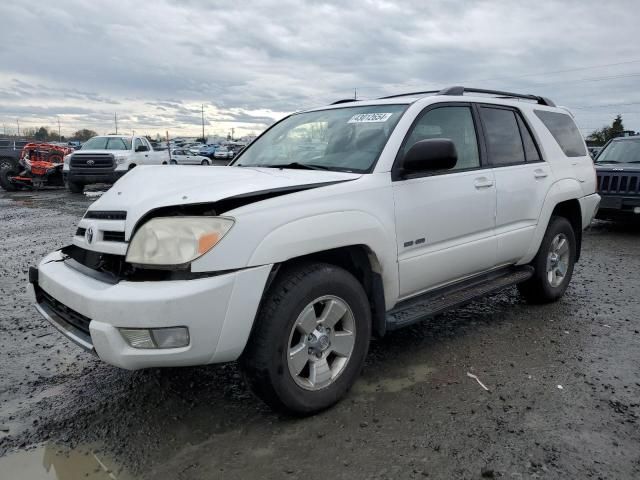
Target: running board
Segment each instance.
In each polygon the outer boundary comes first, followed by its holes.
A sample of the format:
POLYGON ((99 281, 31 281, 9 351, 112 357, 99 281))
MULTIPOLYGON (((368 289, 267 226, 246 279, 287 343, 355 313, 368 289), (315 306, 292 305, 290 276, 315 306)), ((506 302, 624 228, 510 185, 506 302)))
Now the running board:
POLYGON ((453 308, 461 306, 476 299, 528 280, 534 273, 533 267, 529 266, 503 269, 428 292, 417 297, 411 298, 400 303, 386 314, 386 330, 395 330, 415 323, 436 315, 453 308))

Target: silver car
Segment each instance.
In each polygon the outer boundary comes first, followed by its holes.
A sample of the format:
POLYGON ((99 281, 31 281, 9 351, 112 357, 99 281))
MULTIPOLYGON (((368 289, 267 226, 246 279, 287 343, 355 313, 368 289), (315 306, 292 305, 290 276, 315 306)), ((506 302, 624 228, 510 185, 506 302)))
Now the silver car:
POLYGON ((209 158, 203 156, 192 154, 190 151, 182 149, 175 149, 171 151, 171 159, 170 163, 174 165, 211 165, 211 162, 209 158))

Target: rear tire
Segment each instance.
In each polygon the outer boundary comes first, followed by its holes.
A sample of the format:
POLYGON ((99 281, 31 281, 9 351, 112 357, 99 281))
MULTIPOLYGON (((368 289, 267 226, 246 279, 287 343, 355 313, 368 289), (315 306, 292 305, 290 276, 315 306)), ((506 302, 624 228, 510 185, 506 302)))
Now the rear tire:
POLYGON ((176 160, 171 160, 170 163, 172 165, 176 165, 178 164, 176 160))
POLYGON ((282 270, 264 298, 250 338, 240 360, 240 365, 246 381, 255 394, 274 409, 300 415, 309 415, 328 408, 340 400, 349 390, 360 374, 368 349, 371 333, 371 316, 369 303, 363 287, 350 273, 334 265, 319 263, 306 263, 282 270))
POLYGON ((202 160, 201 165, 206 166, 210 165, 209 161, 207 160, 202 160))
POLYGON ((70 192, 75 194, 79 194, 83 193, 84 189, 85 186, 83 184, 79 184, 75 182, 69 181, 67 181, 67 185, 66 183, 67 188, 70 192))
POLYGON ((528 302, 536 304, 549 303, 557 300, 563 296, 571 279, 574 268, 576 256, 576 242, 574 230, 570 222, 565 217, 552 216, 540 246, 539 250, 531 264, 535 270, 534 277, 518 285, 518 289, 528 302))

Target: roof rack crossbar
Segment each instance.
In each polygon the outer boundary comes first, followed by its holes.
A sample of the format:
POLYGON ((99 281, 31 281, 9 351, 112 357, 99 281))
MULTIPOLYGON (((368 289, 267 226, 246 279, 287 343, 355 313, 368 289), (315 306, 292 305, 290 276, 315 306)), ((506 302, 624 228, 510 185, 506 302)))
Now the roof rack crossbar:
POLYGON ((485 94, 499 96, 509 98, 518 98, 536 101, 539 105, 555 106, 555 103, 545 97, 527 94, 521 94, 510 92, 495 90, 473 88, 469 88, 460 86, 455 86, 446 88, 437 93, 440 95, 463 95, 465 92, 485 94))
POLYGON ((382 97, 379 99, 386 99, 407 96, 411 96, 433 94, 447 96, 462 96, 465 92, 492 95, 503 98, 517 98, 535 101, 539 104, 554 107, 556 106, 554 102, 545 97, 534 95, 513 93, 504 91, 462 87, 464 86, 451 86, 438 91, 425 91, 413 92, 382 97))
POLYGON ((440 90, 432 90, 428 91, 422 91, 399 94, 391 95, 378 98, 381 99, 388 99, 401 97, 406 96, 426 95, 427 94, 436 94, 440 92, 440 90))

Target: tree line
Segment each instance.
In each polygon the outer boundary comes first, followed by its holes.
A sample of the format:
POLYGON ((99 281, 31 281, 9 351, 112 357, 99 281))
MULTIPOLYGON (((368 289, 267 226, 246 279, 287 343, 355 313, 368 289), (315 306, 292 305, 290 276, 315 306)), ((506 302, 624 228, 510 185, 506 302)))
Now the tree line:
POLYGON ((23 135, 28 138, 32 138, 35 140, 43 142, 63 141, 77 141, 84 142, 93 137, 99 135, 95 131, 88 129, 81 129, 77 131, 72 135, 68 137, 63 135, 59 135, 58 132, 53 129, 43 126, 36 128, 28 128, 23 130, 23 135))
POLYGON ((606 125, 599 129, 594 130, 586 139, 597 143, 603 145, 607 142, 613 138, 619 137, 624 135, 625 129, 623 123, 622 117, 619 113, 615 118, 610 126, 606 125))

